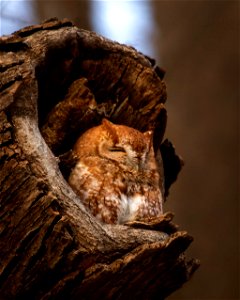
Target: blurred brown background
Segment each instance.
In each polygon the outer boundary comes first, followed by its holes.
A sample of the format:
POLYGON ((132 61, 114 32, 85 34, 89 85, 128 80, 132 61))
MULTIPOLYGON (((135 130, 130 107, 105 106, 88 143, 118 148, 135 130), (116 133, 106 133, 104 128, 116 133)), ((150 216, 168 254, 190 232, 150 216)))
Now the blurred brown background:
POLYGON ((177 152, 184 158, 186 164, 177 181, 171 189, 165 209, 175 212, 175 223, 194 236, 195 240, 187 252, 188 256, 199 257, 202 265, 188 284, 168 298, 171 299, 239 299, 239 165, 239 9, 239 1, 97 1, 42 1, 0 1, 0 34, 8 34, 24 26, 36 23, 51 17, 69 18, 82 28, 93 30, 115 40, 129 44, 148 55, 154 57, 159 65, 167 71, 165 79, 168 87, 168 100, 166 105, 168 110, 168 127, 166 135, 175 144, 177 152))

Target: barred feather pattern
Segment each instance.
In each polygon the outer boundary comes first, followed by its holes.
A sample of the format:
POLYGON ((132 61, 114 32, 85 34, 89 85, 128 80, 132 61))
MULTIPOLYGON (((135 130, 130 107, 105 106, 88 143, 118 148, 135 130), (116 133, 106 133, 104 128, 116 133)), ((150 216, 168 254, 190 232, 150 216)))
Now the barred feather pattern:
POLYGON ((158 217, 163 213, 162 205, 163 199, 159 184, 160 180, 152 143, 152 132, 150 131, 143 133, 133 128, 122 125, 116 125, 104 118, 101 125, 90 129, 83 134, 77 141, 73 150, 78 159, 76 166, 73 168, 69 177, 69 183, 86 208, 90 210, 93 215, 104 223, 113 224, 123 224, 128 222, 158 217))

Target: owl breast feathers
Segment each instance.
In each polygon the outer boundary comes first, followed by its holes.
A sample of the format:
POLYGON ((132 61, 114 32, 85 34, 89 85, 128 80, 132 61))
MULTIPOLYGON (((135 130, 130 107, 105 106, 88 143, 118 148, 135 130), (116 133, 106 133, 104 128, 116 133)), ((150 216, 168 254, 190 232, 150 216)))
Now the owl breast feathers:
POLYGON ((159 176, 152 143, 152 132, 149 131, 142 133, 135 129, 122 125, 116 125, 104 119, 101 125, 87 130, 77 141, 73 149, 78 159, 76 166, 72 170, 69 177, 69 183, 85 206, 89 208, 93 215, 105 223, 116 224, 121 224, 132 221, 147 219, 153 217, 159 217, 162 213, 162 196, 159 184, 159 176))

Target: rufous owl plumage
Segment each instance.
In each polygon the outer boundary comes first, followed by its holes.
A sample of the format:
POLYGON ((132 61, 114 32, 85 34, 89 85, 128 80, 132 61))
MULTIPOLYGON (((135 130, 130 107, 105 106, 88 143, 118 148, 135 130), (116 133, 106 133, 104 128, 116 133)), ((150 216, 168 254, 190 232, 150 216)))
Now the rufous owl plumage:
POLYGON ((116 125, 103 118, 102 124, 86 131, 77 141, 73 149, 77 159, 76 165, 72 170, 69 177, 69 183, 81 200, 85 206, 89 208, 93 215, 105 223, 114 224, 122 224, 128 222, 158 217, 162 214, 162 204, 163 200, 161 191, 159 185, 159 175, 156 161, 154 155, 152 140, 152 132, 150 131, 143 133, 135 129, 122 125, 116 125))

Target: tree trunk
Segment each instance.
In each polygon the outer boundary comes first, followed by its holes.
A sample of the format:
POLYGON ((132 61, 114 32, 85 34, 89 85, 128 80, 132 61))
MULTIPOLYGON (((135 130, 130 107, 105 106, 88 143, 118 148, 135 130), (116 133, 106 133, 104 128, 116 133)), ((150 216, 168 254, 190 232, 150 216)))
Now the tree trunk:
POLYGON ((115 122, 123 124, 142 130, 154 129, 154 143, 156 154, 161 150, 163 155, 163 167, 159 159, 159 168, 165 175, 165 194, 182 165, 169 141, 162 143, 166 122, 166 112, 164 105, 166 98, 165 84, 162 80, 164 72, 154 65, 154 61, 139 53, 134 49, 108 40, 93 33, 75 27, 67 20, 60 21, 53 19, 42 24, 25 28, 11 35, 0 38, 0 204, 0 294, 2 299, 163 299, 187 281, 198 266, 198 260, 187 261, 183 253, 193 239, 186 232, 177 230, 176 226, 171 222, 172 214, 167 212, 160 220, 148 224, 116 225, 104 225, 98 221, 86 210, 68 184, 66 180, 67 173, 71 167, 71 161, 65 154, 70 154, 75 138, 87 129, 99 123, 104 116, 115 122))

